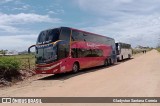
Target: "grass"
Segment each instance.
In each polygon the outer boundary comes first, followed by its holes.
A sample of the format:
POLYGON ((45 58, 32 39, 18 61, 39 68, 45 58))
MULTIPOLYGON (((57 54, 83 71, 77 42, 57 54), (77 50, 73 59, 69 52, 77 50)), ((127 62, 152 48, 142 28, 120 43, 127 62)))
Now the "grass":
POLYGON ((21 63, 20 65, 20 69, 33 69, 35 66, 35 56, 31 54, 27 55, 20 55, 10 56, 6 56, 0 57, 0 58, 4 58, 4 60, 8 58, 13 58, 17 60, 21 63))
POLYGON ((132 53, 135 54, 143 53, 142 52, 143 50, 136 49, 132 49, 132 53))
POLYGON ((0 69, 9 70, 16 70, 20 69, 20 64, 21 64, 19 60, 15 58, 11 57, 1 57, 0 60, 0 69))
MULTIPOLYGON (((132 49, 133 54, 138 54, 143 52, 143 49, 132 49)), ((151 51, 153 49, 151 48, 147 49, 146 48, 146 52, 151 51)))
POLYGON ((1 81, 4 80, 9 81, 13 81, 13 79, 19 79, 21 75, 27 71, 28 72, 30 72, 33 68, 34 70, 35 64, 35 59, 34 55, 18 55, 16 56, 0 56, 0 83, 1 85, 1 81))
POLYGON ((160 48, 155 49, 160 52, 160 48))
POLYGON ((21 67, 23 69, 33 69, 35 66, 35 56, 31 54, 27 55, 18 55, 14 57, 17 58, 21 61, 22 64, 21 67))

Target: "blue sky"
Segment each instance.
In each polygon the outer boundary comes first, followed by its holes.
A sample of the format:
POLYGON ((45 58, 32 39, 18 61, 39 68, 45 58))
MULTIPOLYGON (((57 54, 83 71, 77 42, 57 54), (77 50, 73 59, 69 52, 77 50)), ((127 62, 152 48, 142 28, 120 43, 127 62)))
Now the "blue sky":
POLYGON ((21 51, 26 50, 30 45, 35 44, 37 36, 41 30, 62 26, 67 26, 76 28, 100 34, 114 38, 117 42, 119 41, 129 43, 131 43, 134 47, 138 45, 147 46, 153 46, 153 47, 157 46, 158 40, 160 37, 160 1, 158 0, 0 0, 0 49, 16 50, 21 51))

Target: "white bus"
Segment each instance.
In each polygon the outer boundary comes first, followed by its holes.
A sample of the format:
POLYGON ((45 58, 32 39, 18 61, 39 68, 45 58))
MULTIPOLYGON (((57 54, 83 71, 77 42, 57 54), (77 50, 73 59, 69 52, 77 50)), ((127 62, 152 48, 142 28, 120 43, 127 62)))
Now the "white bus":
POLYGON ((132 55, 132 49, 130 44, 129 44, 118 42, 117 44, 116 42, 116 47, 117 57, 117 61, 121 61, 125 59, 130 59, 132 55))

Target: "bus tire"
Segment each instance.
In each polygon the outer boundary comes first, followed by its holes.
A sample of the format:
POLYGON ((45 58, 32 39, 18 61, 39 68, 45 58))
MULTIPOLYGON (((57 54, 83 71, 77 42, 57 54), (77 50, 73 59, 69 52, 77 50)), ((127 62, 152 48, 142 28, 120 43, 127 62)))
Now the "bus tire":
POLYGON ((119 56, 118 58, 117 56, 117 62, 121 61, 120 60, 119 56))
POLYGON ((123 54, 121 57, 121 61, 123 61, 123 54))
POLYGON ((113 63, 113 61, 110 57, 109 61, 109 65, 112 65, 113 63))
POLYGON ((104 66, 107 66, 108 64, 108 60, 107 58, 104 62, 104 66))
POLYGON ((114 60, 112 58, 111 60, 111 65, 115 64, 114 63, 114 60))
POLYGON ((79 66, 78 62, 76 62, 73 64, 72 71, 73 73, 77 73, 79 70, 79 66))
POLYGON ((130 53, 129 55, 128 53, 128 59, 132 58, 131 57, 130 53))

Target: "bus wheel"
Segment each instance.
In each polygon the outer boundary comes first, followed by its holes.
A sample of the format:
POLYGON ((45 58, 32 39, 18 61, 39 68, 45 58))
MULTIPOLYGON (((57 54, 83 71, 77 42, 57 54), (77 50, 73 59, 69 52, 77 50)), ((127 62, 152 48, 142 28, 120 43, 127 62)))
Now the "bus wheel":
POLYGON ((113 63, 112 59, 110 57, 109 61, 109 65, 112 65, 113 63))
POLYGON ((121 61, 123 61, 123 54, 121 57, 121 61))
POLYGON ((113 65, 114 63, 113 59, 110 59, 110 65, 113 65))
POLYGON ((107 58, 104 62, 104 66, 107 66, 108 64, 108 60, 107 58))
POLYGON ((77 73, 79 71, 79 67, 78 63, 74 63, 72 69, 73 73, 77 73))
POLYGON ((128 53, 128 59, 132 58, 131 57, 130 53, 129 55, 128 53))

